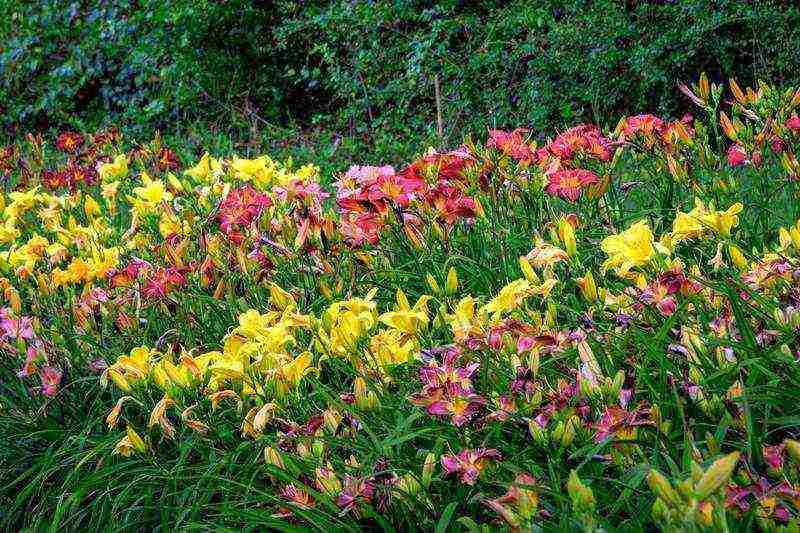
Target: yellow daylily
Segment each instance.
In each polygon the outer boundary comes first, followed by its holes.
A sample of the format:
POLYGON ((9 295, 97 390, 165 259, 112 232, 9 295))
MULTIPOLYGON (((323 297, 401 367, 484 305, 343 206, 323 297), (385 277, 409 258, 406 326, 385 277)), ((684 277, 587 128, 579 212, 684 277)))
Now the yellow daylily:
POLYGON ((133 192, 146 207, 152 208, 163 202, 168 202, 172 200, 173 196, 167 189, 163 181, 151 179, 147 173, 143 172, 141 178, 143 186, 134 188, 133 192))
POLYGON ((396 329, 410 335, 414 335, 428 324, 427 307, 427 303, 431 297, 426 295, 421 296, 412 309, 404 293, 399 288, 397 291, 397 310, 384 313, 379 316, 379 320, 388 326, 396 329))
POLYGON ((112 162, 100 164, 98 168, 98 174, 101 181, 105 182, 126 177, 129 171, 128 164, 128 160, 126 154, 118 154, 112 162))
POLYGON ((412 359, 413 355, 417 352, 417 347, 416 343, 401 331, 397 329, 387 329, 373 335, 370 341, 370 347, 369 351, 378 367, 383 368, 393 365, 405 363, 412 359))
POLYGON ((601 243, 601 249, 609 256, 601 267, 604 271, 615 267, 618 275, 625 276, 633 268, 647 265, 655 255, 653 235, 647 222, 643 220, 636 223, 621 233, 606 237, 601 243))
POLYGON ((480 313, 489 313, 498 316, 503 313, 516 309, 525 299, 536 292, 535 288, 531 284, 527 279, 517 279, 504 286, 496 296, 480 309, 480 313))
POLYGON ((222 175, 223 171, 221 162, 214 158, 206 151, 195 166, 185 171, 184 173, 189 176, 194 178, 198 181, 206 183, 222 175))
POLYGON ((729 237, 732 229, 738 226, 739 221, 738 215, 743 209, 742 204, 737 202, 724 211, 717 211, 712 202, 707 207, 700 199, 695 199, 695 206, 689 213, 678 212, 673 223, 673 228, 670 239, 672 245, 682 241, 699 237, 709 230, 714 232, 723 237, 729 237))
POLYGON ((312 358, 310 352, 304 352, 281 366, 276 373, 276 389, 279 397, 284 396, 290 390, 296 388, 303 377, 313 370, 311 363, 312 358))

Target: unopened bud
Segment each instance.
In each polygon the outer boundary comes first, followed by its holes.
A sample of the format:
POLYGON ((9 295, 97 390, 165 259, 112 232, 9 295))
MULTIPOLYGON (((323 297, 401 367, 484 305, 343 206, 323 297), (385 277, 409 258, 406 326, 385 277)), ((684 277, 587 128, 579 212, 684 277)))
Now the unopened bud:
POLYGON ((437 459, 435 454, 431 452, 427 454, 423 464, 422 477, 422 483, 424 487, 428 487, 430 485, 435 468, 437 463, 437 459))
POLYGON ((715 461, 705 472, 695 487, 695 494, 698 500, 704 500, 721 488, 727 483, 735 468, 739 458, 740 453, 738 451, 729 454, 715 461))
POLYGON ((658 470, 651 469, 647 477, 648 484, 653 492, 671 508, 676 508, 681 505, 682 501, 680 497, 671 484, 658 470))

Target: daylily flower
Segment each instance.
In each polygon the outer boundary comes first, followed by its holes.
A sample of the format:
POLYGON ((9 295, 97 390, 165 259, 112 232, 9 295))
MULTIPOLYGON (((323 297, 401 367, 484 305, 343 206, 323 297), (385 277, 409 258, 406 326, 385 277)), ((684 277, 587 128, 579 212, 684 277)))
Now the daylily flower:
POLYGON ((480 312, 491 313, 497 317, 506 312, 511 311, 519 307, 525 299, 536 292, 536 289, 532 286, 530 282, 524 279, 519 279, 511 282, 501 289, 497 295, 485 305, 481 308, 480 312))
POLYGON ((41 385, 41 391, 45 396, 52 397, 56 395, 60 382, 61 382, 62 372, 52 367, 45 367, 40 371, 41 385))
POLYGON ((223 173, 222 165, 221 162, 211 156, 208 152, 204 152, 197 164, 184 172, 184 174, 194 178, 201 183, 207 183, 216 178, 220 177, 223 173))
POLYGON ((647 265, 655 255, 655 250, 653 242, 653 235, 646 221, 639 221, 621 233, 606 237, 601 243, 601 249, 609 256, 602 266, 604 271, 610 268, 615 268, 619 276, 624 276, 633 268, 647 265))
POLYGON ((111 163, 103 163, 98 166, 98 174, 102 182, 105 182, 123 178, 128 175, 128 160, 126 154, 118 154, 111 163))
POLYGON ((528 473, 523 472, 518 474, 508 488, 507 493, 498 498, 484 501, 487 506, 499 514, 506 523, 513 528, 517 528, 533 519, 538 507, 539 498, 536 490, 537 484, 535 478, 528 473))
POLYGON ((738 144, 734 144, 728 149, 727 154, 727 160, 729 165, 734 167, 743 165, 748 162, 746 150, 742 146, 738 144))
POLYGON ((509 133, 501 130, 490 130, 486 147, 498 149, 518 162, 529 163, 535 161, 535 154, 530 145, 525 142, 524 136, 529 130, 521 129, 516 129, 509 133))
POLYGON ((441 463, 445 471, 445 475, 457 474, 461 482, 470 485, 474 485, 480 474, 489 464, 490 460, 498 460, 502 457, 499 451, 495 449, 478 448, 474 450, 466 449, 455 455, 449 454, 441 456, 441 463))
POLYGON ((591 171, 580 169, 562 169, 548 174, 548 182, 545 188, 547 193, 575 203, 580 197, 584 189, 589 185, 595 184, 599 182, 598 176, 591 171))

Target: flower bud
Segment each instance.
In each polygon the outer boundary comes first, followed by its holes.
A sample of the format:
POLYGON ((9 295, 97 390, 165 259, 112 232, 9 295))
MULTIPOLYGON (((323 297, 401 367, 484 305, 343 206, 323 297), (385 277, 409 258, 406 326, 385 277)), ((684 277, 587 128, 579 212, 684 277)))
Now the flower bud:
POLYGON ((453 267, 451 267, 448 272, 446 280, 445 289, 447 295, 453 295, 457 292, 459 284, 458 275, 456 269, 453 267))
POLYGON ((579 514, 594 513, 595 499, 592 490, 581 481, 575 470, 572 470, 567 483, 567 490, 572 502, 573 508, 579 514))
POLYGON ((399 478, 395 486, 400 491, 406 494, 406 495, 413 496, 417 494, 422 490, 422 486, 418 480, 413 475, 409 474, 405 474, 399 478))
POLYGON ((792 439, 785 439, 786 450, 788 454, 795 463, 800 464, 800 442, 792 439))
POLYGON ((335 433, 343 417, 337 410, 333 409, 326 409, 323 414, 324 423, 327 430, 331 433, 335 433))
POLYGON ((571 445, 574 440, 576 434, 576 430, 578 425, 578 418, 574 415, 568 419, 564 425, 564 429, 561 438, 561 444, 560 442, 562 448, 567 448, 571 445))
POLYGON ((651 469, 647 477, 648 484, 653 492, 666 504, 673 509, 677 508, 682 504, 682 500, 670 483, 658 470, 651 469))
POLYGON ((705 472, 700 479, 695 487, 695 495, 697 499, 704 500, 721 488, 727 483, 735 468, 739 458, 740 453, 738 451, 729 454, 715 461, 705 472))
POLYGON ((281 454, 275 448, 271 447, 266 447, 264 450, 264 459, 265 463, 276 467, 280 469, 284 469, 285 468, 283 460, 281 454))
POLYGON ((528 425, 529 433, 536 443, 541 445, 547 442, 547 435, 546 430, 539 425, 534 419, 528 419, 528 425))
POLYGON ((335 473, 331 468, 320 467, 315 470, 317 488, 323 493, 329 496, 334 496, 339 494, 342 489, 342 485, 335 473))
POLYGON ((431 452, 426 455, 423 466, 422 475, 422 485, 427 488, 430 485, 435 468, 437 463, 437 459, 435 454, 431 452))
POLYGON ((564 245, 565 251, 571 258, 577 256, 577 247, 576 238, 573 226, 564 217, 559 220, 559 235, 564 245))
POLYGON ((437 296, 440 296, 442 293, 441 289, 436 280, 431 274, 426 274, 426 281, 431 290, 432 293, 437 296))
POLYGON ((530 282, 536 284, 540 283, 540 280, 527 258, 523 256, 519 258, 518 262, 521 270, 525 279, 530 282))
POLYGON ((378 402, 378 399, 374 391, 367 388, 366 381, 360 376, 354 379, 354 393, 356 405, 362 410, 369 410, 377 406, 378 402))
POLYGON ((736 267, 743 271, 747 270, 749 266, 748 262, 744 255, 739 248, 732 244, 729 244, 729 253, 731 260, 736 267))
POLYGON ((589 303, 592 303, 598 300, 598 290, 593 275, 591 271, 587 271, 583 278, 576 278, 582 297, 589 303))

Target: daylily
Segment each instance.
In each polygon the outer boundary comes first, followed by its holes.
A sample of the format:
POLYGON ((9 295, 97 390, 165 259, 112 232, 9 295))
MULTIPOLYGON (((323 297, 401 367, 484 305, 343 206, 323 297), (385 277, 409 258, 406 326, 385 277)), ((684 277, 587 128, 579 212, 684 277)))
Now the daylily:
POLYGON ((536 480, 531 474, 524 472, 516 475, 514 481, 509 486, 506 494, 498 498, 484 501, 487 506, 499 514, 502 519, 513 528, 517 528, 533 519, 538 507, 539 500, 536 488, 536 480))
POLYGON ((421 296, 412 308, 409 303, 404 293, 399 288, 397 291, 397 310, 384 313, 379 316, 379 320, 388 326, 413 336, 428 324, 427 307, 427 303, 431 297, 426 295, 421 296))
POLYGON ((606 237, 601 243, 601 249, 609 256, 601 267, 604 271, 610 268, 615 268, 619 276, 623 277, 633 268, 647 265, 655 255, 655 250, 653 240, 653 235, 646 221, 639 221, 621 233, 606 237))
POLYGON ((441 456, 441 463, 445 471, 446 475, 458 474, 459 480, 463 483, 470 485, 474 485, 480 474, 488 465, 491 460, 498 460, 502 457, 499 451, 495 449, 478 448, 474 450, 466 449, 456 455, 449 454, 441 456))
POLYGON ((551 195, 556 196, 574 203, 580 198, 584 189, 588 186, 599 182, 599 177, 594 173, 590 171, 582 169, 562 169, 548 174, 548 182, 545 188, 546 192, 551 195))
POLYGON ((212 157, 208 152, 204 152, 197 164, 184 172, 187 175, 194 178, 202 183, 206 183, 222 175, 223 171, 220 161, 212 157))
POLYGON ((311 352, 305 352, 284 364, 277 371, 276 376, 278 391, 278 397, 283 396, 291 389, 297 388, 301 379, 314 369, 311 365, 311 352))
POLYGON ((504 286, 496 296, 480 309, 480 313, 492 313, 496 318, 506 312, 511 311, 519 307, 525 299, 537 291, 527 279, 518 279, 504 286))
POLYGON ((113 162, 100 164, 98 167, 98 174, 102 182, 105 182, 126 177, 128 174, 128 160, 126 154, 119 154, 114 158, 113 162))

